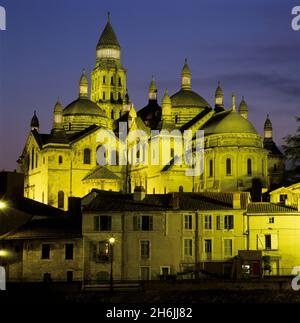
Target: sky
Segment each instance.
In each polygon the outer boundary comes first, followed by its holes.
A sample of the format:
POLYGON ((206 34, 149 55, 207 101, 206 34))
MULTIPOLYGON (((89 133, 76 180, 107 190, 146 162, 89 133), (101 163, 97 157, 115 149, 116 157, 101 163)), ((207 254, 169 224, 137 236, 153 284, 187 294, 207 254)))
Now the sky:
POLYGON ((16 161, 22 152, 30 129, 30 121, 35 109, 40 121, 40 132, 47 133, 51 130, 53 108, 59 95, 64 107, 78 97, 78 83, 83 67, 89 74, 95 63, 96 45, 107 20, 107 12, 111 12, 111 22, 120 42, 122 64, 127 70, 127 85, 130 97, 138 111, 148 102, 148 88, 153 74, 158 86, 160 102, 166 87, 171 95, 181 88, 181 69, 187 57, 192 75, 192 89, 205 98, 210 104, 214 105, 214 95, 219 79, 224 92, 226 105, 230 107, 232 91, 236 95, 238 104, 244 94, 249 110, 249 118, 259 133, 263 134, 263 125, 268 112, 273 124, 273 136, 277 144, 281 146, 283 137, 296 131, 295 117, 300 115, 300 31, 295 31, 291 28, 292 8, 300 4, 300 0, 154 0, 148 1, 130 0, 0 0, 0 5, 6 9, 6 31, 0 31, 0 169, 12 170, 16 169, 16 161))

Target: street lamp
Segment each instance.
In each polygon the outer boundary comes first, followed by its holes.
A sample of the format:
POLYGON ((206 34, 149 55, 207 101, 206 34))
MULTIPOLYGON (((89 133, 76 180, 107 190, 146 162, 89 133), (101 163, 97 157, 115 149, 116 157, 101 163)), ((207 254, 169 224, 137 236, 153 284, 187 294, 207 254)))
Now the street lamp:
POLYGON ((110 292, 113 292, 113 247, 115 242, 115 238, 114 237, 110 237, 112 238, 109 238, 109 242, 110 258, 110 292))
POLYGON ((7 207, 6 203, 2 201, 0 201, 0 209, 3 209, 7 207))

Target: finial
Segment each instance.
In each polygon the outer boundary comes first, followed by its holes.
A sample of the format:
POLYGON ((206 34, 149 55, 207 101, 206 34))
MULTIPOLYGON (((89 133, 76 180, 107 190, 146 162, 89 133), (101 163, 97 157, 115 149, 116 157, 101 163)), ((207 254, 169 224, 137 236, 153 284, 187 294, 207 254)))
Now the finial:
POLYGON ((185 58, 185 64, 187 64, 187 58, 185 58))
POLYGON ((153 73, 152 75, 152 79, 154 82, 155 79, 153 73))
POLYGON ((57 102, 58 103, 60 103, 60 97, 58 95, 57 102))
POLYGON ((85 76, 86 72, 85 68, 83 68, 82 72, 85 76))
POLYGON ((36 116, 36 110, 34 110, 34 116, 36 116))
POLYGON ((164 95, 168 95, 168 89, 166 87, 164 95))
POLYGON ((221 84, 220 80, 219 82, 218 80, 218 86, 222 85, 221 84))
POLYGON ((110 12, 107 13, 107 19, 109 23, 110 21, 110 12))
POLYGON ((267 119, 269 119, 269 114, 267 114, 267 119))

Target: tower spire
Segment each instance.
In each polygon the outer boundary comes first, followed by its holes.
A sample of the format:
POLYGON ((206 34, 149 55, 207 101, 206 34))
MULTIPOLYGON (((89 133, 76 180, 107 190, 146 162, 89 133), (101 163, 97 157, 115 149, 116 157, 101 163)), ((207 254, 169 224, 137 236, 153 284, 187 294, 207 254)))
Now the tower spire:
POLYGON ((156 101, 157 99, 157 91, 158 93, 156 83, 154 76, 152 74, 152 78, 149 88, 149 100, 153 100, 156 101))
POLYGON ((266 120, 264 124, 264 138, 267 139, 272 139, 272 123, 270 119, 269 118, 269 114, 267 114, 267 116, 266 120))
POLYGON ((88 96, 88 82, 85 69, 83 67, 83 69, 79 84, 79 97, 82 98, 87 98, 88 96))
POLYGON ((182 71, 182 89, 190 90, 191 88, 191 76, 190 69, 188 65, 187 58, 185 58, 185 62, 182 71))

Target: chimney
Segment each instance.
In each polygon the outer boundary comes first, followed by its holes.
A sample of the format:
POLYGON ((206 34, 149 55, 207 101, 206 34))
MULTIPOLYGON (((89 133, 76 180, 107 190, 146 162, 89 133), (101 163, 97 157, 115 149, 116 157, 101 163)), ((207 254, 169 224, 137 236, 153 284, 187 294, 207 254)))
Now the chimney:
POLYGON ((233 209, 241 209, 241 193, 239 192, 233 192, 233 209))
POLYGON ((143 186, 136 186, 134 190, 134 200, 137 201, 141 201, 145 198, 146 194, 145 190, 143 186))
POLYGON ((177 193, 173 193, 172 196, 171 205, 173 209, 179 209, 180 207, 180 194, 176 192, 177 193))
POLYGON ((81 222, 82 218, 81 205, 81 198, 75 197, 69 197, 68 200, 68 213, 71 218, 76 222, 82 223, 81 222))

